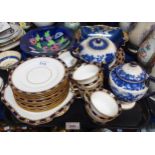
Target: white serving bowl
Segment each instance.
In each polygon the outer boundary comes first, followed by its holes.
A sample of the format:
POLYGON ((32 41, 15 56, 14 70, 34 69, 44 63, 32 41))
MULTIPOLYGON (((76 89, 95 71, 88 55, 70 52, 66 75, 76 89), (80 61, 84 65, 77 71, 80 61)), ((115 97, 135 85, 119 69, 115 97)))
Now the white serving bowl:
POLYGON ((33 22, 37 27, 48 26, 53 25, 55 23, 53 22, 33 22))
POLYGON ((10 50, 10 51, 1 52, 0 55, 0 68, 3 69, 10 69, 11 68, 18 63, 21 59, 21 55, 18 51, 14 51, 10 50))
POLYGON ((73 72, 73 77, 72 75, 73 80, 77 81, 79 84, 87 84, 92 82, 96 80, 97 80, 99 72, 99 70, 100 70, 98 66, 91 64, 84 64, 82 65, 73 72))
POLYGON ((119 107, 117 101, 115 100, 113 95, 103 91, 95 91, 97 92, 93 92, 90 97, 91 104, 90 102, 91 107, 99 116, 107 118, 110 117, 116 117, 118 115, 119 111, 119 107))

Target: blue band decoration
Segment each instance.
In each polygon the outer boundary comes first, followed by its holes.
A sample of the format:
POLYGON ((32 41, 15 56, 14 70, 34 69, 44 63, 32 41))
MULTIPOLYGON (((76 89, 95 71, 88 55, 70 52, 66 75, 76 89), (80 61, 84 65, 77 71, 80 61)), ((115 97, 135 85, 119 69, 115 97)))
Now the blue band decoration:
POLYGON ((5 57, 0 59, 0 63, 6 60, 7 59, 15 59, 19 61, 20 59, 18 57, 14 56, 7 56, 5 57))

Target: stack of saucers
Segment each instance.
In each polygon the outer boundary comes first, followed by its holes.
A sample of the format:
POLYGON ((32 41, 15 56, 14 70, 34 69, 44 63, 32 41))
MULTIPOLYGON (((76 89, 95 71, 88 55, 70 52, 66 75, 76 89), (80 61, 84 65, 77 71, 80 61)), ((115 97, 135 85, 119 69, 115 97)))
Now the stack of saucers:
POLYGON ((45 111, 54 108, 60 104, 61 104, 63 100, 67 97, 69 90, 69 82, 67 76, 67 72, 65 67, 63 63, 59 60, 53 58, 43 57, 39 57, 41 58, 36 58, 28 60, 25 62, 20 64, 10 75, 9 79, 15 99, 19 106, 26 110, 36 112, 45 111))
POLYGON ((108 122, 113 120, 114 119, 120 114, 121 110, 121 109, 120 105, 119 105, 117 100, 116 100, 114 95, 109 91, 104 89, 99 89, 95 91, 86 91, 84 94, 84 98, 86 102, 85 107, 88 114, 93 120, 94 121, 101 124, 104 124, 108 122))
POLYGON ((20 39, 25 33, 23 29, 19 26, 15 24, 10 24, 10 28, 0 33, 0 51, 4 51, 14 48, 20 44, 20 39))
POLYGON ((11 72, 9 76, 9 83, 2 92, 2 101, 13 114, 16 118, 22 122, 33 125, 38 125, 47 123, 51 121, 55 118, 63 115, 69 108, 73 100, 74 93, 72 91, 69 87, 68 72, 67 68, 64 63, 60 60, 55 58, 47 57, 38 57, 22 62, 13 70, 11 72))
POLYGON ((87 90, 96 90, 97 88, 101 88, 103 86, 103 82, 104 78, 103 73, 99 67, 100 66, 98 66, 94 64, 85 64, 85 63, 75 68, 71 75, 72 83, 73 87, 77 94, 81 96, 81 97, 83 96, 83 92, 87 90))

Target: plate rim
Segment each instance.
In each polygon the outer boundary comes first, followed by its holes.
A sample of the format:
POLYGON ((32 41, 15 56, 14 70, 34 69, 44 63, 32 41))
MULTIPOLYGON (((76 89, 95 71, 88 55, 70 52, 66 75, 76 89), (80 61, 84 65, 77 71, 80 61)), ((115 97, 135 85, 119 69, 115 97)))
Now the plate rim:
POLYGON ((36 120, 31 120, 27 118, 25 118, 18 113, 10 104, 11 103, 7 102, 4 96, 6 88, 9 86, 12 87, 8 84, 6 84, 1 94, 1 99, 3 103, 10 111, 14 116, 15 118, 21 122, 31 125, 35 126, 44 124, 48 123, 52 121, 56 118, 61 116, 66 113, 69 109, 74 100, 74 95, 75 95, 73 91, 71 90, 73 89, 71 89, 68 91, 72 93, 72 98, 68 101, 69 102, 65 104, 67 105, 65 105, 56 112, 45 118, 36 120))

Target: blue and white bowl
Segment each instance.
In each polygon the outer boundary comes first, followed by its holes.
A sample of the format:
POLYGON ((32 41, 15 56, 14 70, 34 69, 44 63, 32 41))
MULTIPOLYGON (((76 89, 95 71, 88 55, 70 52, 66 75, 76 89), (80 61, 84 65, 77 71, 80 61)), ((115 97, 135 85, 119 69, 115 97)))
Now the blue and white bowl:
POLYGON ((3 70, 7 69, 10 69, 18 63, 21 59, 21 54, 19 52, 15 51, 4 51, 6 52, 1 52, 0 55, 0 69, 5 69, 3 70))
POLYGON ((146 73, 140 66, 133 62, 131 63, 127 63, 123 65, 120 65, 114 68, 110 73, 109 81, 110 85, 111 88, 116 97, 120 100, 126 102, 134 102, 140 100, 146 93, 148 89, 148 88, 146 85, 146 81, 148 77, 146 73))
POLYGON ((82 42, 81 43, 79 47, 79 51, 78 54, 80 58, 86 62, 91 63, 91 62, 100 64, 104 64, 108 66, 110 65, 110 66, 114 64, 116 60, 116 51, 117 51, 116 47, 113 42, 106 38, 102 37, 90 37, 88 38, 82 42))

